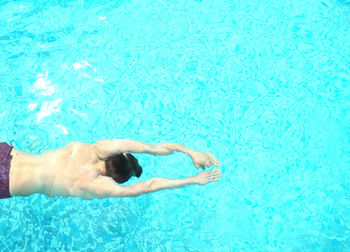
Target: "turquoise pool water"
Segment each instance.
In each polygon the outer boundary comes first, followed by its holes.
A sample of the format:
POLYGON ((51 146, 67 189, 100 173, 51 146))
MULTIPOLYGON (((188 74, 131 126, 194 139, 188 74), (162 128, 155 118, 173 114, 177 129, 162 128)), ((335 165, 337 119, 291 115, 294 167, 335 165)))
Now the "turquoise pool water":
MULTIPOLYGON (((0 248, 5 251, 345 251, 350 249, 350 168, 349 97, 350 69, 350 2, 345 0, 303 1, 157 1, 0 1, 0 140, 10 142, 22 150, 37 153, 62 146, 71 141, 93 142, 102 138, 128 138, 149 142, 176 142, 197 150, 213 152, 220 160, 223 173, 221 181, 203 186, 193 186, 130 198, 85 201, 75 198, 50 198, 37 194, 27 198, 17 197, 0 201, 0 248)), ((141 179, 132 178, 128 185, 156 177, 177 178, 195 175, 197 171, 187 156, 177 153, 166 157, 136 155, 144 169, 141 179)))

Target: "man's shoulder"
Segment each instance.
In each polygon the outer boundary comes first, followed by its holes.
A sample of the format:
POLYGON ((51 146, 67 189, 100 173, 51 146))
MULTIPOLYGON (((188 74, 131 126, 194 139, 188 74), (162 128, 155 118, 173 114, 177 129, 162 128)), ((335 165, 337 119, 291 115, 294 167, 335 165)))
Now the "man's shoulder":
POLYGON ((89 151, 93 149, 93 145, 91 144, 86 143, 77 141, 74 141, 67 144, 67 145, 62 148, 63 149, 71 150, 76 151, 89 151))
POLYGON ((73 155, 82 157, 91 159, 95 159, 98 158, 98 157, 94 150, 93 145, 93 144, 84 143, 84 142, 75 141, 69 143, 64 147, 66 151, 73 155))
POLYGON ((90 145, 92 144, 90 144, 78 141, 71 141, 73 142, 69 142, 66 146, 66 147, 70 146, 68 147, 73 147, 75 146, 80 147, 84 146, 86 147, 90 145))

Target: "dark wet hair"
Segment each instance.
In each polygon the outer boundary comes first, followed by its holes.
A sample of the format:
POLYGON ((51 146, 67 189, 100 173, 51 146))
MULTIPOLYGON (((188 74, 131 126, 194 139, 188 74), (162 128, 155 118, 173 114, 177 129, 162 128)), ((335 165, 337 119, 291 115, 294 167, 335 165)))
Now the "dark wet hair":
POLYGON ((105 161, 106 167, 106 176, 112 177, 117 183, 124 183, 129 180, 132 176, 140 177, 142 173, 142 167, 138 164, 138 160, 131 154, 129 153, 125 153, 125 155, 122 153, 110 157, 105 161))

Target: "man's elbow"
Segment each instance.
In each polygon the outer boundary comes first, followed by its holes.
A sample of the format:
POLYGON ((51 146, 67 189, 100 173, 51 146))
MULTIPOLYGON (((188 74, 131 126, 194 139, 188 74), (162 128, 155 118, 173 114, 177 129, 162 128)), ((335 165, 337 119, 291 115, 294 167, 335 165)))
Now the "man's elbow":
POLYGON ((150 192, 150 185, 147 180, 147 182, 140 181, 142 182, 137 183, 136 185, 132 186, 131 193, 130 192, 131 197, 136 197, 147 193, 150 192))

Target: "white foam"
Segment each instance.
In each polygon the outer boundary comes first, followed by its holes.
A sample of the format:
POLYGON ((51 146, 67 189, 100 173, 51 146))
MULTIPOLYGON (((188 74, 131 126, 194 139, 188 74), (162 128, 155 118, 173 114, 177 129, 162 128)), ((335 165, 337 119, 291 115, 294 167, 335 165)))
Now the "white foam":
POLYGON ((66 128, 62 125, 57 125, 55 126, 61 129, 62 129, 63 133, 63 134, 68 135, 68 132, 66 128))
POLYGON ((50 115, 54 112, 59 112, 60 110, 60 108, 58 108, 59 103, 62 101, 62 98, 58 98, 60 99, 49 102, 43 102, 43 104, 40 111, 37 116, 37 121, 41 121, 41 119, 46 117, 50 115))

